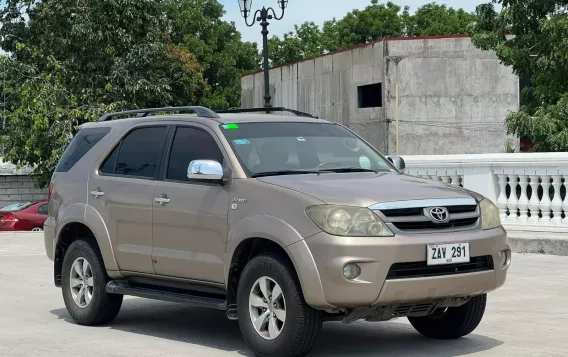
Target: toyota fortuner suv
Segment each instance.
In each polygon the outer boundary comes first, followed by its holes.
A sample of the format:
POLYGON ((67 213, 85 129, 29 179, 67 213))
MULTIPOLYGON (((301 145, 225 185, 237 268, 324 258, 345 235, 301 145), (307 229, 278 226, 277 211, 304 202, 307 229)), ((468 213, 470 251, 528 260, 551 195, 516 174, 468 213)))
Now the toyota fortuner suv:
POLYGON ((99 121, 82 125, 63 155, 50 183, 49 216, 44 227, 46 253, 54 263, 54 284, 62 289, 63 300, 72 319, 82 325, 109 324, 118 314, 125 295, 183 303, 225 311, 229 319, 238 320, 244 339, 256 356, 305 356, 310 350, 324 321, 383 321, 406 316, 417 331, 428 338, 455 339, 471 333, 479 324, 486 308, 486 294, 504 285, 511 254, 497 208, 491 201, 475 193, 451 185, 403 174, 404 162, 400 157, 385 157, 343 125, 309 117, 243 113, 220 114, 201 107, 138 110, 104 115, 99 121))

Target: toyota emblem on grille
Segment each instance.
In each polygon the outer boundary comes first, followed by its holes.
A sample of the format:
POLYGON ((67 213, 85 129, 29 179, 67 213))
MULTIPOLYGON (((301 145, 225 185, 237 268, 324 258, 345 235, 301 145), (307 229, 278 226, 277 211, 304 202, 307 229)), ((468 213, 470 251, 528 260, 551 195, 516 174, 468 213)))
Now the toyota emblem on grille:
POLYGON ((429 209, 429 215, 431 219, 434 223, 445 223, 449 221, 449 213, 446 207, 434 207, 429 209))

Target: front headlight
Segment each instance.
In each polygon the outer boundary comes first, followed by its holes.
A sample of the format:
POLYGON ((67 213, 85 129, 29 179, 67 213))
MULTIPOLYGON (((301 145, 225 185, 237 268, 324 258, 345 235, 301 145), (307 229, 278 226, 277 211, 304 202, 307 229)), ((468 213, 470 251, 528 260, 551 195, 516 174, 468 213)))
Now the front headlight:
POLYGON ((386 225, 374 212, 367 208, 346 206, 324 205, 307 207, 306 212, 308 215, 321 229, 330 234, 340 236, 357 236, 378 237, 393 236, 392 232, 386 225))
POLYGON ((480 205, 482 225, 482 229, 486 230, 496 228, 501 226, 501 224, 498 207, 489 199, 484 199, 480 201, 480 205))

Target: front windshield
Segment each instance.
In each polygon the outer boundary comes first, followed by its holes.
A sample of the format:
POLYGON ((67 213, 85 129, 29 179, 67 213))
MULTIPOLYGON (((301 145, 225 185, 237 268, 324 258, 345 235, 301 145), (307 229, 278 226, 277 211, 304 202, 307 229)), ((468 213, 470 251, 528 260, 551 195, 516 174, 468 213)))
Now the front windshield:
POLYGON ((375 150, 349 131, 339 125, 324 123, 306 123, 275 122, 271 123, 257 123, 229 124, 221 125, 221 129, 232 146, 241 163, 248 175, 257 176, 264 174, 296 173, 326 172, 389 171, 394 171, 393 166, 375 150))

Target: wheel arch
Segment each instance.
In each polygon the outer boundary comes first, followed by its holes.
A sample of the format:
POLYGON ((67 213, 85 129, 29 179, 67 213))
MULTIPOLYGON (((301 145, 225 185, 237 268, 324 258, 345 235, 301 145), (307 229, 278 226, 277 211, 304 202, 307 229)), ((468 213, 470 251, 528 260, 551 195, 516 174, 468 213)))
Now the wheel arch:
POLYGON ((225 269, 227 297, 227 304, 230 316, 231 308, 236 302, 236 293, 241 273, 247 262, 259 254, 266 252, 277 254, 282 257, 293 267, 300 284, 304 297, 308 303, 321 306, 324 299, 320 280, 316 267, 313 258, 307 261, 303 258, 307 256, 312 257, 306 244, 302 244, 303 238, 297 230, 288 223, 278 218, 270 216, 252 216, 241 220, 234 225, 229 234, 225 260, 225 269), (292 249, 288 247, 297 247, 292 249))
POLYGON ((247 263, 255 257, 262 254, 269 253, 282 258, 283 262, 293 267, 296 274, 298 270, 285 248, 275 241, 265 237, 250 237, 241 241, 234 251, 231 260, 227 280, 227 305, 230 313, 236 302, 237 290, 242 272, 247 263))
POLYGON ((106 227, 102 218, 93 208, 83 204, 77 204, 66 207, 66 209, 60 212, 60 217, 55 235, 56 239, 54 254, 54 279, 56 287, 61 285, 61 270, 64 256, 70 244, 81 238, 92 238, 94 244, 96 244, 96 248, 100 250, 106 270, 111 271, 118 269, 106 227))

